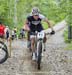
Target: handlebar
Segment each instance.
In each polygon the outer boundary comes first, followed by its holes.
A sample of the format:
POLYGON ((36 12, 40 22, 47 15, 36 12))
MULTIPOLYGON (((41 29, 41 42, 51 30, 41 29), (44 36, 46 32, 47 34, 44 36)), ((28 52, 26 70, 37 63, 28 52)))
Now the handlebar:
MULTIPOLYGON (((50 32, 47 33, 45 32, 45 35, 54 35, 55 34, 55 31, 53 30, 50 32)), ((31 32, 33 35, 37 35, 38 31, 35 31, 35 32, 31 32)), ((30 32, 30 31, 29 31, 30 32)))
POLYGON ((55 33, 55 31, 51 31, 49 34, 49 32, 44 34, 48 35, 54 35, 55 33))

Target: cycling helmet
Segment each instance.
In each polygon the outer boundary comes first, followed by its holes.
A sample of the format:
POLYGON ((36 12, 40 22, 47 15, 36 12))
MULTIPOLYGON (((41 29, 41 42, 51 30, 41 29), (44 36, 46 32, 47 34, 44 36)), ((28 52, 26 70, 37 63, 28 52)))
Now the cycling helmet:
POLYGON ((35 6, 32 10, 32 15, 39 15, 39 9, 36 7, 35 6))

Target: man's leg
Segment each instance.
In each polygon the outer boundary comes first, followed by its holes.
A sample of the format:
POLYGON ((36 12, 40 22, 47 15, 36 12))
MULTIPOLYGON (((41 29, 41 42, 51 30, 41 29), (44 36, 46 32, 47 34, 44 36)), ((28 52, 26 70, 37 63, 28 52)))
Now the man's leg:
POLYGON ((31 48, 33 56, 32 55, 32 60, 36 60, 35 48, 35 37, 32 37, 31 40, 31 48))
POLYGON ((30 36, 30 32, 28 32, 27 35, 27 48, 29 48, 30 50, 31 45, 30 36))

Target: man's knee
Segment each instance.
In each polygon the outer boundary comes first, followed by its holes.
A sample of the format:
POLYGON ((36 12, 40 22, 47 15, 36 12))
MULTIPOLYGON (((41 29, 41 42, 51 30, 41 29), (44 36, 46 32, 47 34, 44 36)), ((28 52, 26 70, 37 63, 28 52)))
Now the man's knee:
POLYGON ((31 40, 31 44, 34 45, 35 39, 33 37, 31 40))
POLYGON ((46 43, 47 39, 46 35, 43 40, 44 43, 46 43))

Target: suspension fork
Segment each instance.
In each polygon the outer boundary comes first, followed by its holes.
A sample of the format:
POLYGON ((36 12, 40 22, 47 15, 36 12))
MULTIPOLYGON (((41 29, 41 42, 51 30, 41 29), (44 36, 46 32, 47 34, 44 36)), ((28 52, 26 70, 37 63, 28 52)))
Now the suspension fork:
POLYGON ((45 52, 46 48, 46 43, 43 42, 43 49, 45 52))
POLYGON ((39 44, 41 41, 42 45, 43 48, 43 41, 42 40, 38 40, 37 43, 37 47, 36 51, 37 49, 36 53, 37 51, 37 57, 38 55, 39 50, 38 52, 39 49, 39 44))

